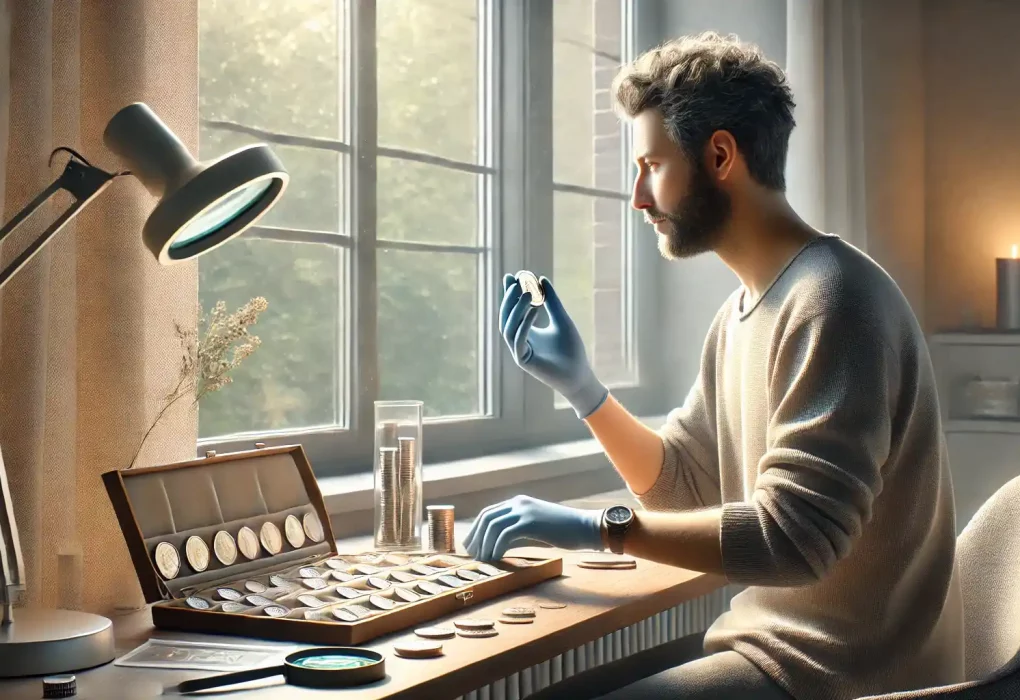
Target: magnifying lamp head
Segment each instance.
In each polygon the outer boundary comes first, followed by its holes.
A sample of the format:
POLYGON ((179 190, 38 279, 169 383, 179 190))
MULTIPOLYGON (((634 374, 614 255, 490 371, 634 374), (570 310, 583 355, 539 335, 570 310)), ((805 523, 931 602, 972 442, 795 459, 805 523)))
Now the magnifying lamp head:
POLYGON ((211 161, 201 162, 194 159, 181 142, 148 106, 142 103, 135 103, 123 108, 112 117, 104 132, 104 143, 159 201, 148 217, 142 232, 144 242, 161 264, 168 265, 202 255, 241 233, 263 216, 280 197, 288 184, 289 176, 279 159, 267 146, 260 144, 243 147, 211 161))

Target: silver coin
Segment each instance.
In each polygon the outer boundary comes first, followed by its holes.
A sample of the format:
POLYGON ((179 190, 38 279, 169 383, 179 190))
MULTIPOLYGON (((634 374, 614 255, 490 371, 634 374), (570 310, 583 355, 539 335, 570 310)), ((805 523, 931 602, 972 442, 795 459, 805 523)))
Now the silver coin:
POLYGON ((477 566, 477 570, 481 573, 487 576, 495 576, 499 575, 503 573, 500 569, 490 564, 486 563, 479 563, 477 566))
POLYGON ((211 607, 211 603, 206 599, 196 596, 190 596, 185 601, 186 604, 193 609, 200 610, 207 610, 211 607))
POLYGON ((300 581, 304 586, 312 590, 321 590, 325 588, 329 585, 323 578, 305 578, 300 581))
POLYGON ((342 583, 350 581, 358 577, 344 571, 340 571, 333 570, 331 573, 332 578, 337 581, 342 583))
POLYGON ((196 572, 203 572, 208 568, 210 561, 210 553, 208 545, 199 536, 192 536, 187 539, 185 546, 186 557, 191 568, 196 572))
POLYGON ((291 582, 286 578, 278 574, 274 574, 269 577, 270 584, 276 587, 289 587, 291 582))
POLYGON ((463 570, 463 569, 456 572, 457 576, 464 579, 468 581, 477 581, 483 578, 483 575, 471 570, 463 570))
POLYGON ((325 536, 323 527, 316 513, 312 512, 308 512, 302 518, 305 533, 312 541, 317 543, 323 541, 325 536))
POLYGON ((374 575, 380 571, 380 568, 367 564, 359 564, 354 567, 357 572, 363 575, 368 576, 374 575))
POLYGON ((360 619, 361 616, 354 612, 346 608, 337 608, 332 611, 334 617, 345 622, 354 622, 360 619))
POLYGON ((389 610, 395 607, 399 604, 398 602, 380 595, 373 595, 369 597, 368 602, 372 605, 382 610, 389 610))
POLYGON ((269 605, 263 609, 263 613, 267 616, 275 618, 285 616, 290 612, 286 607, 279 605, 269 605))
POLYGON ((293 548, 298 549, 304 545, 306 538, 305 533, 302 527, 301 523, 295 515, 289 514, 285 520, 284 529, 287 540, 293 548))
POLYGON ((244 594, 234 589, 226 587, 216 588, 216 594, 219 599, 229 601, 236 601, 241 599, 244 594))
POLYGON ((412 590, 403 588, 395 587, 394 592, 395 596, 400 598, 407 602, 414 602, 420 600, 421 596, 416 593, 412 590))
POLYGON ((229 601, 222 604, 221 609, 223 612, 230 613, 237 613, 252 609, 248 606, 240 602, 229 601))
POLYGON ((326 560, 325 564, 330 568, 336 570, 343 570, 349 567, 349 564, 344 560, 340 558, 334 558, 326 560))
POLYGON ((408 583, 414 581, 418 577, 403 571, 395 570, 390 572, 389 573, 390 577, 396 581, 403 583, 408 583))
POLYGON ((174 578, 179 574, 181 561, 179 552, 173 545, 167 542, 161 542, 155 546, 154 559, 158 570, 165 580, 170 580, 174 578))
POLYGON ((350 599, 361 597, 367 594, 367 592, 343 586, 337 586, 335 592, 345 598, 350 599))
POLYGON ((271 522, 266 521, 261 527, 259 539, 266 551, 273 555, 279 554, 282 550, 283 539, 279 528, 271 522))
POLYGON ((235 563, 237 556, 237 545, 232 536, 227 532, 222 530, 215 533, 213 544, 213 550, 216 557, 224 566, 229 566, 235 563))
POLYGON ((302 578, 322 578, 326 572, 324 572, 314 567, 304 567, 299 570, 298 575, 302 578))
POLYGON ((434 582, 430 581, 422 581, 417 584, 419 590, 428 595, 438 595, 449 589, 434 582))
POLYGON ((327 601, 310 594, 304 594, 298 596, 297 600, 307 607, 316 608, 322 607, 329 604, 327 601))
POLYGON ((439 582, 452 588, 454 588, 466 585, 465 581, 454 576, 450 575, 443 575, 435 579, 439 582))
POLYGON ((504 617, 525 618, 532 618, 536 616, 536 612, 533 608, 520 606, 503 609, 502 614, 504 617))
POLYGON ((516 273, 515 278, 521 288, 522 292, 529 292, 532 298, 530 302, 532 306, 541 306, 545 300, 544 292, 538 278, 533 272, 526 270, 521 270, 516 273))
POLYGON ((376 577, 369 577, 367 580, 367 584, 372 587, 379 590, 383 590, 387 589, 391 586, 390 582, 382 578, 376 577))
POLYGON ((420 575, 426 576, 431 575, 438 572, 440 570, 433 567, 427 565, 421 564, 414 564, 410 567, 411 570, 420 575))
POLYGON ((349 610, 356 613, 362 618, 370 616, 374 612, 363 605, 359 604, 352 604, 345 607, 349 610))
POLYGON ((245 589, 252 593, 263 593, 268 590, 268 586, 260 582, 256 581, 247 581, 243 584, 245 589))
POLYGON ((238 547, 244 557, 249 560, 253 560, 257 558, 259 554, 259 541, 257 536, 251 528, 244 526, 239 531, 237 537, 238 547))
POLYGON ((249 595, 244 598, 249 604, 256 607, 260 607, 272 604, 273 601, 263 596, 259 595, 249 595))

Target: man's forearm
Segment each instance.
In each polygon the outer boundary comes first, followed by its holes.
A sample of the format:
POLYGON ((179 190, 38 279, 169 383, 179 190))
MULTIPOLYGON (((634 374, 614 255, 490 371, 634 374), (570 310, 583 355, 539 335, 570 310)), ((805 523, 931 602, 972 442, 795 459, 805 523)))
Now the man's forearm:
POLYGON ((655 483, 663 465, 664 449, 658 433, 642 423, 632 415, 610 394, 602 406, 584 421, 630 489, 637 495, 645 494, 655 483))
POLYGON ((714 508, 705 510, 670 513, 635 511, 635 518, 624 537, 624 552, 640 558, 695 571, 717 574, 723 574, 720 533, 722 508, 714 508))

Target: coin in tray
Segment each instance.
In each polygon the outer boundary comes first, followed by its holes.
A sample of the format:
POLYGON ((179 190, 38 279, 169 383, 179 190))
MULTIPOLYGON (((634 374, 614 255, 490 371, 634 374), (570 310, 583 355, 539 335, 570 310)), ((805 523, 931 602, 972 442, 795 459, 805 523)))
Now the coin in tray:
POLYGON ((337 570, 343 570, 347 569, 351 565, 344 560, 340 558, 332 558, 325 561, 325 565, 332 569, 337 570))
POLYGON ((305 532, 301 523, 295 515, 291 514, 285 519, 284 526, 284 533, 287 540, 294 549, 300 549, 305 543, 306 537, 305 532))
POLYGON ((421 596, 409 588, 397 587, 394 590, 394 596, 406 602, 414 602, 421 600, 421 596))

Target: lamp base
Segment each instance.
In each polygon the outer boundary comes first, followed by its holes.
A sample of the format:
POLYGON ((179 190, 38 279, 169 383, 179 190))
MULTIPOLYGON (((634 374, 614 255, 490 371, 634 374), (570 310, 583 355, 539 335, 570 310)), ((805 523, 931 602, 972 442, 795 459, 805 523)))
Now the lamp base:
POLYGON ((112 623, 109 619, 94 614, 58 609, 30 609, 16 608, 13 612, 13 623, 0 627, 0 678, 8 678, 69 673, 101 665, 112 661, 115 657, 112 623))

